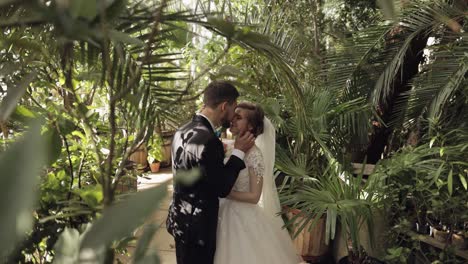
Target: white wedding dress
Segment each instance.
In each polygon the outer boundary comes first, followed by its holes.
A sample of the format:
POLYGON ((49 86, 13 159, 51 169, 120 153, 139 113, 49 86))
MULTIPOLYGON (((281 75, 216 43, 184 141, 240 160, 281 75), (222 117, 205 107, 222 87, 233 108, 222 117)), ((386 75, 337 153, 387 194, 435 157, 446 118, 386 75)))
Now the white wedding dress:
MULTIPOLYGON (((284 223, 281 217, 265 208, 265 202, 264 198, 265 190, 269 190, 271 186, 273 178, 273 167, 271 162, 271 169, 267 168, 263 158, 262 151, 256 145, 246 153, 244 160, 247 168, 241 171, 235 184, 233 190, 240 192, 249 192, 249 168, 255 171, 255 175, 265 175, 271 171, 271 175, 265 176, 261 200, 258 204, 254 204, 227 199, 221 199, 220 203, 215 260, 214 264, 294 264, 301 263, 301 259, 297 254, 291 239, 287 230, 282 228, 284 223)), ((274 212, 279 212, 279 199, 275 208, 274 212)), ((276 199, 277 201, 277 193, 275 188, 276 199)))

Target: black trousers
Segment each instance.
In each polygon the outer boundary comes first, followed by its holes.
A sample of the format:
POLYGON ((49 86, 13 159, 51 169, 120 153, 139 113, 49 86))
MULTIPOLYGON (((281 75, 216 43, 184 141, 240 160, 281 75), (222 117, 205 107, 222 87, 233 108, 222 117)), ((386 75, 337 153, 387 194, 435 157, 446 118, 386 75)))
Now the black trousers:
POLYGON ((176 252, 177 264, 213 264, 214 260, 214 257, 216 249, 216 235, 214 239, 210 239, 204 243, 199 241, 191 241, 183 243, 177 239, 175 240, 176 248, 176 252))

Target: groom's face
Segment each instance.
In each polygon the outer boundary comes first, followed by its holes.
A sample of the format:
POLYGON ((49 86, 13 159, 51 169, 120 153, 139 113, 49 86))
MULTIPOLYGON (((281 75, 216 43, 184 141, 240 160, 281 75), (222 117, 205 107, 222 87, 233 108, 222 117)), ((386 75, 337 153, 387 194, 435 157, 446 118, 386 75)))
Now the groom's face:
POLYGON ((234 118, 235 114, 235 110, 237 106, 237 101, 232 102, 234 103, 229 104, 229 102, 226 102, 224 109, 224 114, 221 119, 221 123, 224 128, 229 128, 231 124, 231 120, 234 118))

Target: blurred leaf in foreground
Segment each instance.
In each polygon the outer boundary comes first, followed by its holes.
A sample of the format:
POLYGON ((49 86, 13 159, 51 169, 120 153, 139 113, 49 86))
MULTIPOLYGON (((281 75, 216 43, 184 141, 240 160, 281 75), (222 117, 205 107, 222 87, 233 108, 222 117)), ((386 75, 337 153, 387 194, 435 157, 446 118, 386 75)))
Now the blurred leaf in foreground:
POLYGON ((4 257, 25 235, 31 228, 33 223, 33 208, 36 197, 36 186, 41 167, 45 164, 47 157, 47 151, 44 139, 40 135, 41 124, 37 121, 35 121, 28 132, 19 140, 12 145, 4 152, 0 154, 0 185, 2 189, 0 193, 0 210, 2 213, 0 217, 0 233, 3 237, 0 241, 0 257, 4 257))

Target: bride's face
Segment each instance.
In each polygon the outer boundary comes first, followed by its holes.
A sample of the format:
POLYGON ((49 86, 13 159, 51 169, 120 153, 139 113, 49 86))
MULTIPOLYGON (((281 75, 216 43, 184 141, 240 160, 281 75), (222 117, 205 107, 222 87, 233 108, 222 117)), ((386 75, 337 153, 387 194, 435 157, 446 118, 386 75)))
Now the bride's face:
POLYGON ((236 108, 234 117, 232 121, 231 120, 231 125, 230 130, 233 135, 239 135, 247 131, 252 131, 253 127, 250 125, 247 117, 249 113, 248 114, 248 110, 240 108, 236 108))

